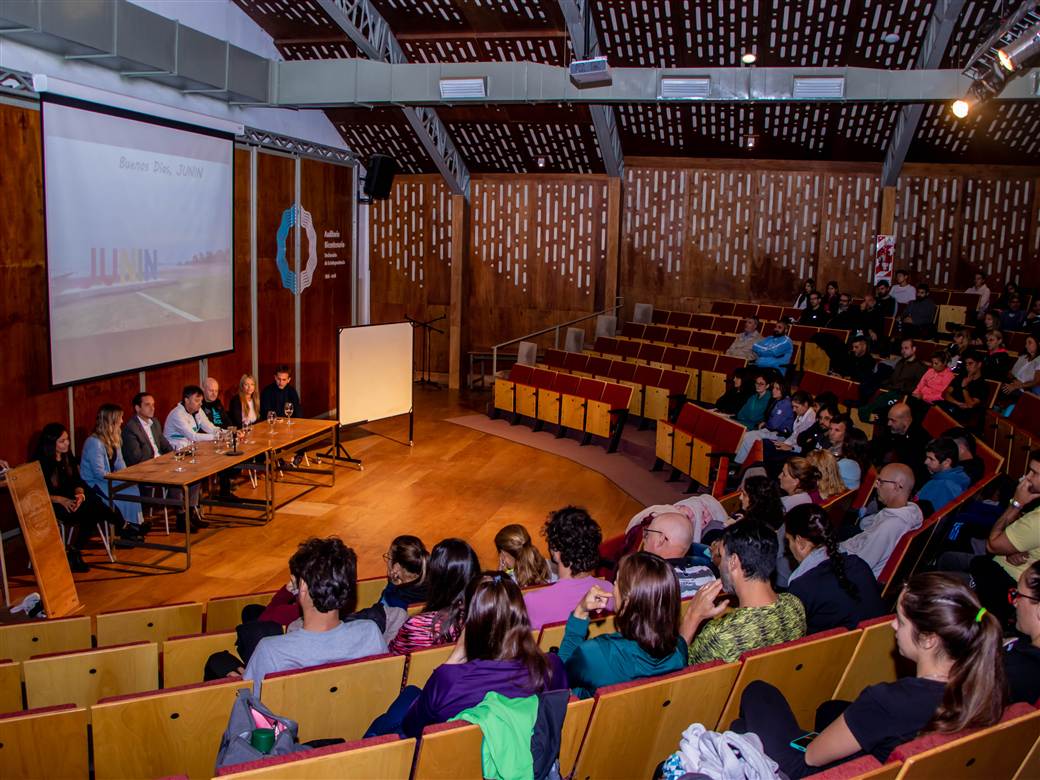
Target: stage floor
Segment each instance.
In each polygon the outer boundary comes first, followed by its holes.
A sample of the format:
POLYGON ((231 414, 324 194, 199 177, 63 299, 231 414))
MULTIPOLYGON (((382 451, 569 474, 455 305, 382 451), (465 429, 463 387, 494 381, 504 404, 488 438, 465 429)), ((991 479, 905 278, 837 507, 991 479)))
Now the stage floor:
MULTIPOLYGON (((484 411, 489 395, 415 389, 415 447, 407 447, 407 417, 384 420, 344 432, 344 441, 352 456, 363 459, 363 471, 345 464, 337 469, 335 487, 319 487, 280 508, 270 525, 259 527, 211 527, 192 536, 192 566, 186 573, 142 575, 108 562, 98 542, 85 555, 89 564, 105 562, 76 579, 79 596, 89 614, 118 609, 179 602, 276 589, 288 580, 287 562, 299 541, 311 536, 338 535, 359 554, 359 577, 382 576, 386 568, 381 556, 396 534, 416 534, 430 547, 442 538, 455 535, 472 543, 486 569, 498 566, 492 537, 502 525, 517 522, 525 524, 544 553, 545 545, 538 532, 548 512, 569 503, 587 507, 609 536, 618 533, 642 506, 603 475, 568 459, 448 422, 448 418, 484 411)), ((9 572, 13 601, 36 588, 25 566, 20 540, 7 541, 9 572)), ((158 561, 164 555, 118 549, 118 558, 158 561)), ((275 490, 278 502, 302 489, 281 485, 275 490)), ((149 540, 163 541, 162 518, 158 516, 149 540)), ((253 493, 248 483, 240 483, 235 492, 246 497, 253 493)))

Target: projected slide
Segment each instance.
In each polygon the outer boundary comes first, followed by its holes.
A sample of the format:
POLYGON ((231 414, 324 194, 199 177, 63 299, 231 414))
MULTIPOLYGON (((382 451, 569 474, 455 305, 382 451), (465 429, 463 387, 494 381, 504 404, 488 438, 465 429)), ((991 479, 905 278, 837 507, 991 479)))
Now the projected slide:
POLYGON ((233 263, 232 258, 233 140, 47 101, 43 105, 45 193, 52 382, 61 384, 231 349, 233 345, 233 263))

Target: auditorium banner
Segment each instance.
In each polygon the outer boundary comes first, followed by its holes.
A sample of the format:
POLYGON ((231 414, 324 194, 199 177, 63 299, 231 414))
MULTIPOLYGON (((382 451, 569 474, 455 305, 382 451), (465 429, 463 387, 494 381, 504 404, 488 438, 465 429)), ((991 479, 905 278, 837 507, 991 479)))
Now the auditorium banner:
POLYGON ((892 235, 876 235, 876 245, 873 281, 875 284, 883 280, 891 282, 893 274, 895 237, 892 235))

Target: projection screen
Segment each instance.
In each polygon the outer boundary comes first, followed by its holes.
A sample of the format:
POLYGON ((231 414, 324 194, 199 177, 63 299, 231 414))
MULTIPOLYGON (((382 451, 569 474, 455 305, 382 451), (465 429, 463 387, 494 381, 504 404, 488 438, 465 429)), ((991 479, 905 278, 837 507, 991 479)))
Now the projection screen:
POLYGON ((47 97, 42 106, 51 379, 58 385, 226 351, 233 349, 233 137, 201 128, 156 122, 75 101, 47 97))

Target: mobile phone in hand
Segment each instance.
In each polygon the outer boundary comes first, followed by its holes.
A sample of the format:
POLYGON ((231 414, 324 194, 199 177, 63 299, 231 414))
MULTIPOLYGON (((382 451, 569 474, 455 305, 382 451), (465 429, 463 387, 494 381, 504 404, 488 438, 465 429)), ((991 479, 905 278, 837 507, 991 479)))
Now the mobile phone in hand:
POLYGON ((804 753, 811 742, 818 736, 818 732, 809 732, 790 742, 789 745, 794 749, 804 753))

